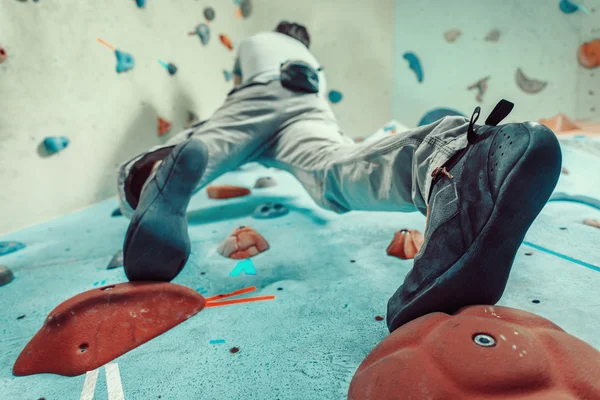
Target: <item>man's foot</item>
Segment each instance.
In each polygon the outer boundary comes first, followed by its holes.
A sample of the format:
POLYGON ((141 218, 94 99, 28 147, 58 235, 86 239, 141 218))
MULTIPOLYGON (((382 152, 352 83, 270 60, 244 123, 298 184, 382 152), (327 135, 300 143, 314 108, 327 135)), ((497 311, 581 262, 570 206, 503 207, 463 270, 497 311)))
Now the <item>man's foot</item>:
POLYGON ((183 268, 190 254, 190 242, 187 229, 186 211, 191 197, 204 172, 208 159, 208 153, 204 144, 196 140, 187 140, 174 148, 168 157, 164 159, 154 175, 145 185, 127 231, 124 244, 124 269, 129 281, 172 281, 183 268))
POLYGON ((416 318, 432 312, 453 313, 463 306, 479 304, 496 304, 504 291, 515 255, 527 231, 548 200, 559 178, 562 158, 559 144, 553 132, 544 126, 536 123, 510 124, 499 126, 475 126, 472 120, 468 147, 435 172, 429 202, 428 222, 425 234, 425 242, 404 282, 388 302, 387 322, 390 332, 416 318))

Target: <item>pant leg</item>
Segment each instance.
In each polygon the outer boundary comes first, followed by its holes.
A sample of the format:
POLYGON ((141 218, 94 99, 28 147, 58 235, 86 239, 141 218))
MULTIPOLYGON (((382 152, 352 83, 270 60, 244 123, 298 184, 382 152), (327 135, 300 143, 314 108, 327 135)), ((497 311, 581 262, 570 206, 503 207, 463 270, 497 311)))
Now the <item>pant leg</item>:
POLYGON ((469 121, 462 117, 448 117, 435 123, 373 141, 355 143, 342 134, 328 105, 324 104, 316 110, 278 132, 277 139, 265 154, 261 164, 289 171, 296 177, 320 206, 339 213, 355 210, 374 211, 397 211, 426 213, 432 171, 443 164, 467 144, 466 134, 469 121))
POLYGON ((221 107, 208 119, 194 128, 188 129, 171 138, 166 144, 157 146, 120 165, 118 179, 118 191, 121 210, 125 216, 130 217, 136 207, 141 188, 153 164, 169 155, 172 148, 186 140, 198 140, 203 142, 208 150, 209 158, 206 170, 196 190, 198 191, 223 174, 232 170, 245 163, 253 160, 258 157, 269 147, 274 136, 286 115, 282 110, 290 100, 290 94, 281 88, 279 82, 272 82, 247 87, 232 93, 221 107), (140 175, 144 179, 135 179, 136 174, 140 175))

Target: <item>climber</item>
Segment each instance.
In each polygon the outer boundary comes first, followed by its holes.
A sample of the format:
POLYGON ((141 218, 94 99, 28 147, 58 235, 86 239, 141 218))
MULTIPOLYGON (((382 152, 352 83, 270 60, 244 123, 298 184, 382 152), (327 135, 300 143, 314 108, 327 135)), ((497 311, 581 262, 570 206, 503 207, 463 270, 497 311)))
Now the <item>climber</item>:
POLYGON ((388 302, 387 322, 390 331, 427 313, 438 311, 450 313, 465 305, 497 303, 504 291, 515 255, 528 229, 547 201, 557 182, 561 168, 561 152, 555 134, 543 125, 528 122, 499 125, 512 109, 512 103, 502 100, 482 125, 478 125, 479 106, 470 120, 458 116, 445 118, 403 133, 385 137, 376 142, 355 143, 342 132, 325 97, 325 77, 319 63, 309 50, 310 37, 305 27, 294 23, 281 22, 275 31, 256 34, 239 44, 235 66, 235 86, 219 109, 207 120, 179 134, 166 143, 141 154, 121 166, 118 185, 123 214, 132 218, 124 241, 124 267, 129 280, 171 281, 184 268, 190 253, 190 241, 187 230, 186 210, 192 195, 223 174, 251 161, 288 171, 298 179, 319 206, 340 213, 356 210, 420 212, 427 217, 425 242, 405 280, 388 302))

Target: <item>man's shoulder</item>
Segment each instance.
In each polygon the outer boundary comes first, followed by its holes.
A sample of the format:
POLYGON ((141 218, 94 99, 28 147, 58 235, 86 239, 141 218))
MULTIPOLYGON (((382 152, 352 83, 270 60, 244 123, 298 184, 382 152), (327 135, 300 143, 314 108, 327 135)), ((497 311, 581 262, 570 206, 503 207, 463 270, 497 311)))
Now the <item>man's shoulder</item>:
POLYGON ((287 36, 277 32, 271 31, 264 32, 260 32, 253 35, 242 41, 242 43, 254 43, 275 42, 286 42, 293 39, 287 36))

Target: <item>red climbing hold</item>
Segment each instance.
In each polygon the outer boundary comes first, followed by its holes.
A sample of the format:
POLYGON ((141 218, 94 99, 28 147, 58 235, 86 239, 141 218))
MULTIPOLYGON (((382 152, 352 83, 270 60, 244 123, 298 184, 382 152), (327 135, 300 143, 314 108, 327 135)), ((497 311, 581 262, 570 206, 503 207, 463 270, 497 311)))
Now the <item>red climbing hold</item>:
POLYGON ((231 39, 227 36, 222 34, 218 36, 220 40, 223 45, 230 50, 233 50, 233 45, 231 39))
POLYGON ((95 369, 105 364, 178 325, 202 310, 206 303, 204 297, 193 290, 176 284, 166 283, 134 282, 102 287, 85 292, 68 299, 53 310, 46 319, 43 326, 23 350, 14 365, 12 373, 16 376, 22 376, 43 373, 51 373, 66 376, 76 376, 95 369))
POLYGON ((506 307, 477 305, 462 309, 453 316, 442 313, 429 314, 400 327, 378 344, 360 365, 351 382, 348 396, 348 400, 453 399, 504 399, 509 400, 554 399, 600 399, 600 352, 584 342, 568 334, 551 322, 534 314, 506 307))
POLYGON ((241 197, 249 195, 252 192, 248 189, 243 187, 232 186, 228 185, 216 185, 212 186, 208 186, 207 189, 208 197, 212 199, 226 199, 230 198, 241 197))
POLYGON ((164 135, 170 131, 171 127, 171 123, 167 121, 160 117, 158 117, 158 135, 159 137, 164 135))
POLYGON ((404 229, 395 233, 394 237, 387 249, 387 254, 390 256, 394 256, 403 259, 413 259, 420 250, 424 242, 424 237, 418 230, 408 230, 404 229))
POLYGON ((6 61, 7 57, 7 53, 5 49, 1 47, 0 48, 0 64, 1 64, 6 61))
POLYGON ((235 229, 218 247, 218 252, 225 257, 233 259, 246 259, 256 255, 269 249, 269 246, 266 240, 260 234, 250 227, 241 226, 235 229))

